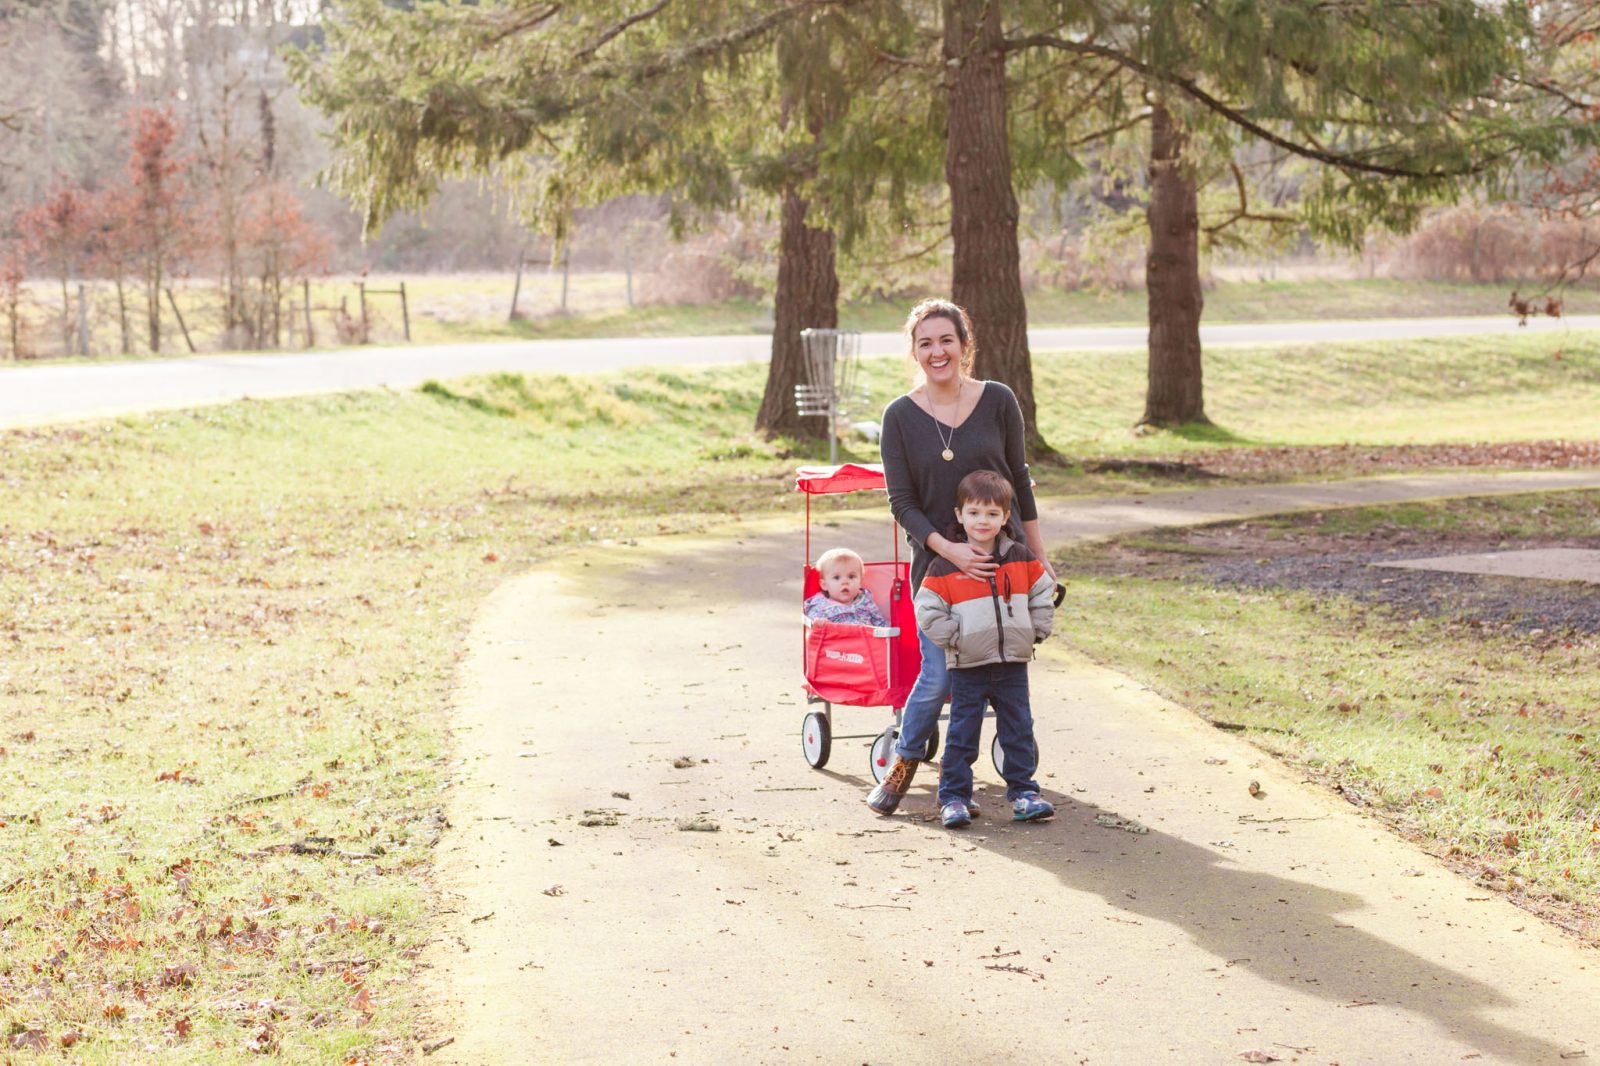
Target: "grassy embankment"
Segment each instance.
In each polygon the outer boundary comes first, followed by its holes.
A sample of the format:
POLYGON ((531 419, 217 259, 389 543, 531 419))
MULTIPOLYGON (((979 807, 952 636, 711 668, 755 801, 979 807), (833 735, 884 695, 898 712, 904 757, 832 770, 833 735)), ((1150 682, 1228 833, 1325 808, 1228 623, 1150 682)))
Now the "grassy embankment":
MULTIPOLYGON (((0 1024, 13 1047, 70 1045, 73 1062, 228 1062, 250 1050, 273 1049, 288 1063, 389 1061, 415 1055, 408 965, 429 930, 427 875, 447 766, 446 702, 462 633, 479 598, 506 574, 540 557, 594 540, 687 530, 796 505, 783 480, 798 457, 747 432, 763 383, 762 367, 526 379, 501 375, 399 394, 381 392, 254 403, 0 436, 0 767, 0 1024)), ((1329 350, 1216 352, 1207 369, 1214 411, 1232 433, 1132 438, 1125 429, 1139 411, 1139 359, 1125 355, 1039 357, 1040 396, 1071 397, 1045 405, 1041 428, 1068 455, 1172 454, 1229 441, 1392 440, 1397 434, 1591 436, 1600 399, 1600 339, 1570 336, 1558 361, 1547 337, 1329 350)), ((1137 480, 1089 477, 1072 465, 1037 467, 1043 492, 1138 488, 1137 480)), ((866 370, 878 404, 903 386, 903 364, 882 359, 866 370)))
MULTIPOLYGON (((1231 533, 1278 542, 1405 535, 1409 531, 1495 543, 1580 538, 1600 546, 1600 492, 1577 492, 1324 512, 1217 527, 1208 544, 1195 544, 1187 532, 1173 531, 1065 551, 1062 559, 1073 573, 1066 610, 1094 624, 1069 626, 1074 644, 1212 719, 1243 726, 1256 743, 1299 763, 1352 801, 1372 808, 1485 887, 1507 892, 1594 938, 1600 934, 1600 695, 1595 685, 1600 635, 1502 623, 1279 588, 1260 590, 1209 581, 1200 571, 1231 533)), ((1537 597, 1541 582, 1523 582, 1518 594, 1537 597)))
MULTIPOLYGON (((518 304, 526 318, 507 321, 513 282, 510 274, 422 275, 405 277, 415 344, 591 337, 741 334, 771 331, 771 304, 750 300, 627 308, 623 275, 589 274, 572 276, 568 314, 559 313, 560 277, 529 272, 518 304)), ((1509 285, 1379 280, 1322 280, 1311 282, 1221 282, 1206 292, 1205 321, 1210 323, 1447 316, 1505 315, 1509 285)), ((1029 317, 1035 328, 1142 324, 1147 320, 1144 291, 1096 292, 1037 289, 1028 294, 1029 317)), ((222 303, 214 285, 195 281, 174 289, 200 351, 218 351, 222 303)), ((911 300, 863 300, 841 307, 842 325, 873 332, 899 330, 911 300)), ((48 356, 58 351, 58 306, 46 289, 38 289, 27 332, 33 346, 48 356)), ((372 296, 368 305, 373 343, 402 343, 399 300, 388 294, 372 296)), ((360 317, 355 280, 326 278, 312 284, 312 305, 325 309, 345 306, 352 322, 360 317)), ((116 342, 109 291, 96 290, 92 329, 98 351, 116 342)), ((340 346, 335 312, 319 309, 313 320, 317 348, 340 346)), ((1600 291, 1579 288, 1565 293, 1567 314, 1600 313, 1600 291)), ((185 354, 183 338, 165 306, 167 356, 185 354)), ((402 278, 368 278, 371 290, 392 290, 402 278)), ((295 317, 296 338, 290 347, 304 346, 301 318, 295 317)), ((136 346, 142 348, 142 324, 134 322, 136 346)))
MULTIPOLYGON (((427 314, 413 326, 416 339, 437 341, 600 336, 652 336, 742 333, 771 329, 771 306, 746 299, 712 304, 626 308, 620 300, 605 306, 603 280, 595 278, 583 304, 573 297, 574 314, 552 314, 557 296, 541 293, 522 303, 529 318, 512 323, 499 311, 474 315, 471 309, 492 305, 491 291, 503 290, 503 302, 509 305, 510 279, 475 278, 459 286, 444 278, 417 279, 418 304, 427 314)), ((1506 313, 1509 285, 1384 280, 1327 280, 1311 282, 1222 282, 1207 290, 1205 316, 1208 323, 1448 316, 1500 315, 1506 313)), ((1144 324, 1148 316, 1144 291, 1094 293, 1039 288, 1028 293, 1029 322, 1036 328, 1144 324)), ((911 300, 862 300, 840 307, 841 326, 869 331, 899 330, 911 300)), ((1566 314, 1600 313, 1600 291, 1576 290, 1566 293, 1566 314)))

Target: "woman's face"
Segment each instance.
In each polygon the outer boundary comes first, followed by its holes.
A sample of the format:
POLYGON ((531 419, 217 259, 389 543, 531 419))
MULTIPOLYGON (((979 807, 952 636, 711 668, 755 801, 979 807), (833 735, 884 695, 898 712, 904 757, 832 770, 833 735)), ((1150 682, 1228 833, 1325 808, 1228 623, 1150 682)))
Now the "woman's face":
POLYGON ((954 383, 960 380, 963 349, 954 321, 945 316, 929 316, 916 326, 912 334, 913 353, 918 365, 930 384, 938 385, 954 383))

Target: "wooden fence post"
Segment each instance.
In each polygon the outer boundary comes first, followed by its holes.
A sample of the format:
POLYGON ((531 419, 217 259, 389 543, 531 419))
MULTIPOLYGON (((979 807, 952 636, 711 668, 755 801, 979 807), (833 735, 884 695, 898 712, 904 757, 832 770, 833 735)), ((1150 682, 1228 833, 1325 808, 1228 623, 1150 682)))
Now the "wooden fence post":
POLYGON ((82 283, 78 283, 78 330, 79 354, 86 357, 90 354, 90 341, 86 299, 86 286, 82 283))
POLYGON ((408 303, 406 289, 406 283, 402 280, 399 284, 399 293, 402 310, 404 337, 408 343, 412 341, 409 319, 408 303))
POLYGON ((635 307, 633 287, 633 276, 631 256, 631 242, 624 245, 624 252, 626 279, 627 302, 630 309, 635 307))
POLYGON ((174 296, 172 289, 168 286, 165 290, 171 307, 185 339, 190 354, 196 354, 196 349, 174 296))
POLYGON ((521 250, 518 257, 514 287, 508 321, 515 322, 520 316, 518 306, 522 281, 525 257, 525 250, 521 250))
POLYGON ((570 271, 570 251, 563 249, 562 261, 563 273, 560 312, 566 314, 568 307, 568 294, 570 271))
POLYGON ((303 281, 304 313, 306 344, 307 349, 315 345, 315 339, 312 322, 312 305, 309 279, 305 277, 303 281))
POLYGON ((360 344, 368 343, 370 335, 370 328, 367 299, 366 284, 364 280, 359 283, 360 321, 361 325, 360 344))

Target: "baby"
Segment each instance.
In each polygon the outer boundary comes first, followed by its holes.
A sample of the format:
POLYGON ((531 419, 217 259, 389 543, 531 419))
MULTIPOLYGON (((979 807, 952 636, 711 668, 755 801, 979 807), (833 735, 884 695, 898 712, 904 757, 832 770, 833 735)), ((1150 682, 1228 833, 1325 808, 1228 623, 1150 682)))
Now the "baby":
POLYGON ((803 611, 808 618, 830 622, 885 627, 890 625, 875 602, 870 591, 862 587, 864 564, 859 555, 847 548, 834 548, 821 555, 816 564, 820 579, 820 591, 804 600, 803 611))

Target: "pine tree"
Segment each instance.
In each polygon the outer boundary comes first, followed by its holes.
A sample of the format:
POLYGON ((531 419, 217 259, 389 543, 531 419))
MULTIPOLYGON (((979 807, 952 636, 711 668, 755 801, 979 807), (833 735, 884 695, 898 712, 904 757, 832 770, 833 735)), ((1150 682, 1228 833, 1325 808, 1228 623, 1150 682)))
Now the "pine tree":
POLYGON ((1303 206, 1303 219, 1315 235, 1356 247, 1369 226, 1408 229, 1427 205, 1454 199, 1470 188, 1492 189, 1520 162, 1555 158, 1586 133, 1556 111, 1524 75, 1536 59, 1533 16, 1525 3, 1483 4, 1470 0, 1210 0, 1182 5, 1150 0, 1092 4, 1053 32, 1019 32, 1008 39, 1009 50, 1048 49, 1102 64, 1107 73, 1106 92, 1120 95, 1109 109, 1143 106, 1148 113, 1150 370, 1143 424, 1168 425, 1205 420, 1199 343, 1198 216, 1196 171, 1205 159, 1227 158, 1242 145, 1256 141, 1318 165, 1303 206))

